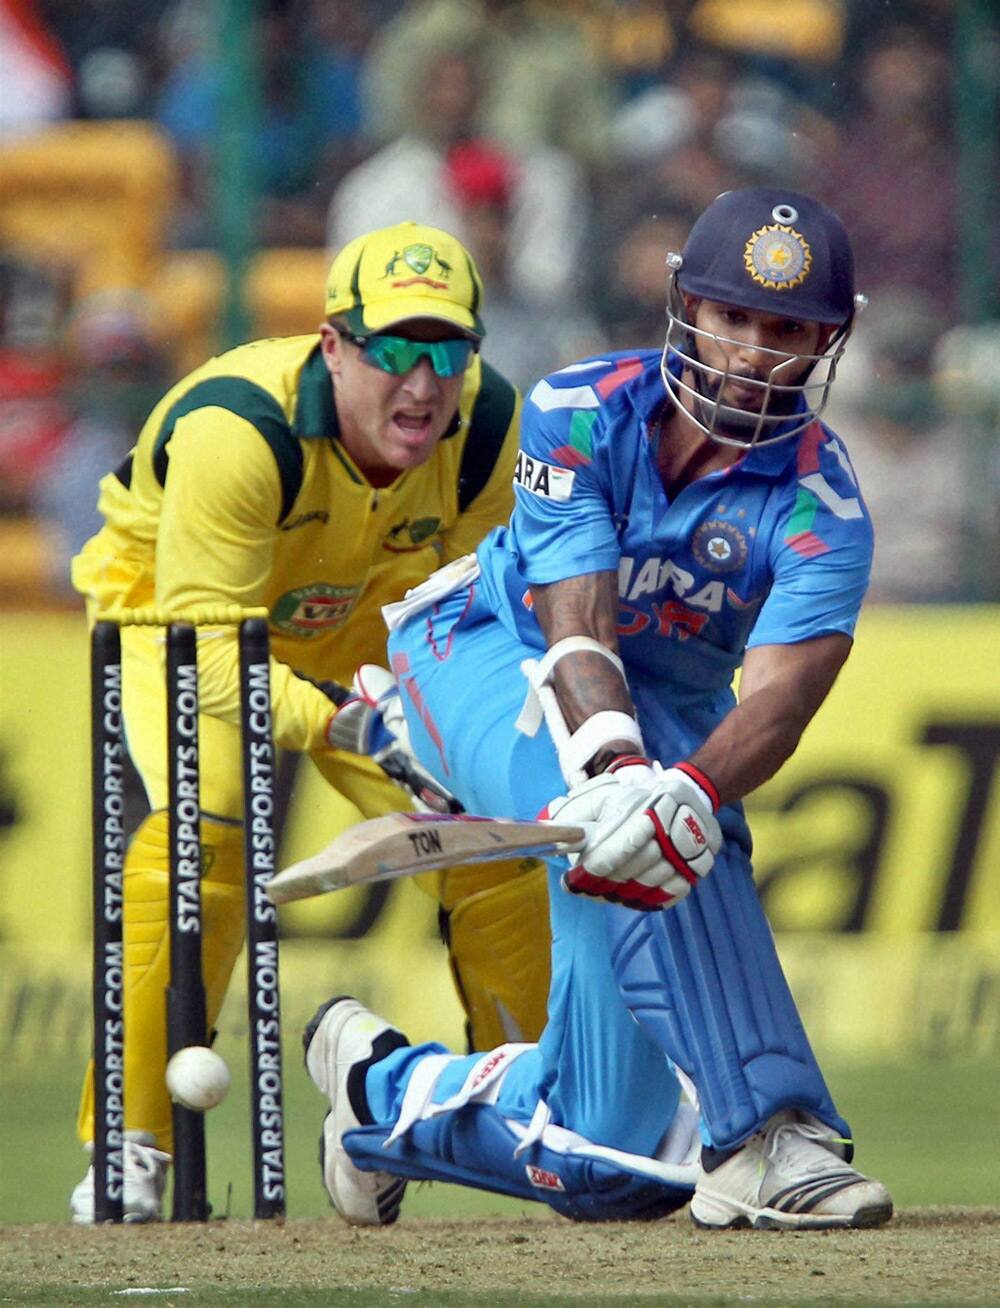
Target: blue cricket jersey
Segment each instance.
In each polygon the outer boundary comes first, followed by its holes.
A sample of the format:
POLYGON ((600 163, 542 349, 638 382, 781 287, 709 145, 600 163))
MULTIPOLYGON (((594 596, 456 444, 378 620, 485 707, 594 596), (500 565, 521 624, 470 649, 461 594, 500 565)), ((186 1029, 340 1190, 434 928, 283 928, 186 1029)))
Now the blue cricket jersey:
POLYGON ((516 504, 508 527, 495 529, 479 547, 483 597, 504 624, 528 644, 544 649, 544 641, 531 608, 530 587, 600 570, 618 571, 620 604, 617 632, 624 664, 665 683, 672 693, 684 698, 728 687, 747 647, 798 642, 832 632, 852 634, 869 579, 873 545, 871 522, 842 442, 818 419, 793 439, 749 450, 737 463, 689 483, 671 501, 659 475, 650 428, 669 400, 659 371, 660 351, 618 352, 572 365, 536 383, 525 403, 515 485, 516 504))

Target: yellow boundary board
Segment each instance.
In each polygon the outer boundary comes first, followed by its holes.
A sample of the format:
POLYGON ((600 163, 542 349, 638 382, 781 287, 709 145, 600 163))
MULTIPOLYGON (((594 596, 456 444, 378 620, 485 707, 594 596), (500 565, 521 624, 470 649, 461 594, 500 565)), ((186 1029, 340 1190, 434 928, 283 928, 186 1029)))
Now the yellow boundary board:
MULTIPOLYGON (((1000 607, 874 609, 861 620, 855 653, 795 757, 750 803, 757 877, 808 1027, 818 1041, 849 1053, 904 1048, 980 1052, 999 1039, 1000 969, 1000 607)), ((64 1006, 68 1033, 76 1032, 86 1007, 87 942, 90 924, 87 645, 82 617, 35 613, 5 616, 0 674, 0 1019, 14 1018, 21 1050, 33 1024, 22 1019, 36 1004, 64 1006)), ((349 979, 422 1035, 458 1040, 461 1025, 436 934, 434 905, 409 884, 349 893, 293 906, 283 913, 286 1006, 313 1003, 317 975, 349 979)), ((320 848, 352 815, 336 805, 308 763, 299 769, 280 859, 286 863, 320 848)))

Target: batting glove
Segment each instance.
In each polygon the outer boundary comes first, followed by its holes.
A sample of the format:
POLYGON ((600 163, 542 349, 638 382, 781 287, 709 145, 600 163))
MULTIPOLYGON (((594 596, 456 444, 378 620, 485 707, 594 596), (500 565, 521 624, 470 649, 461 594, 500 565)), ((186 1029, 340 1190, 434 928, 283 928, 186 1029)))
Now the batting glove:
POLYGON ((352 693, 331 716, 326 728, 326 740, 330 747, 372 756, 386 774, 409 791, 422 809, 440 813, 461 811, 459 803, 418 761, 414 755, 397 682, 389 671, 377 665, 364 664, 358 669, 353 680, 352 693))
POLYGON ((719 798, 710 778, 687 762, 666 770, 634 756, 623 756, 597 777, 592 777, 549 806, 549 816, 567 822, 595 823, 595 829, 563 878, 564 889, 647 911, 671 907, 689 894, 698 881, 710 871, 723 840, 715 815, 719 798))
POLYGON ((397 682, 389 671, 376 665, 364 664, 357 670, 352 685, 352 691, 330 717, 325 732, 327 744, 332 748, 373 756, 400 740, 405 733, 408 744, 408 735, 397 682))

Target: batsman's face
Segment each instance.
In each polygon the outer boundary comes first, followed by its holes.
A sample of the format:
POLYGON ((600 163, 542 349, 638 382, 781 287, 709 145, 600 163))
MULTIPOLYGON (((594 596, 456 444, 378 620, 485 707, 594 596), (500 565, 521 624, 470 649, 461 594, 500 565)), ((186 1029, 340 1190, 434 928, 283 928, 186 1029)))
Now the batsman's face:
POLYGON ((702 382, 703 389, 712 400, 731 408, 753 413, 760 412, 765 399, 767 382, 784 387, 798 384, 828 345, 833 329, 812 321, 805 321, 713 301, 686 297, 688 318, 696 330, 697 354, 707 373, 702 382))
MULTIPOLYGON (((464 376, 439 377, 426 356, 400 377, 381 370, 365 360, 360 347, 325 322, 320 329, 323 355, 332 380, 342 444, 373 486, 387 486, 406 470, 423 464, 430 458, 458 408, 464 376)), ((392 335, 423 341, 439 341, 455 337, 455 327, 434 319, 417 319, 392 326, 392 335)))

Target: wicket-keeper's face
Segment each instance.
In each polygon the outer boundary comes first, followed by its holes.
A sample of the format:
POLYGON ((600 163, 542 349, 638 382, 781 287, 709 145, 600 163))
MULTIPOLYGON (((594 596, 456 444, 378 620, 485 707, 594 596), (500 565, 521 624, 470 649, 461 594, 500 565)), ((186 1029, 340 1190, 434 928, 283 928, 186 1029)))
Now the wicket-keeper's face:
MULTIPOLYGON (((325 323, 320 327, 323 355, 332 378, 342 444, 373 486, 387 486, 406 470, 424 464, 430 457, 457 412, 465 371, 441 377, 426 354, 400 374, 379 365, 379 357, 393 367, 405 362, 405 351, 388 348, 378 353, 355 342, 350 336, 325 323)), ((436 319, 415 319, 386 328, 382 335, 407 341, 452 342, 461 335, 457 327, 436 319)), ((377 346, 384 344, 377 333, 369 339, 377 346)), ((472 358, 470 345, 467 360, 459 362, 463 369, 472 358)))

